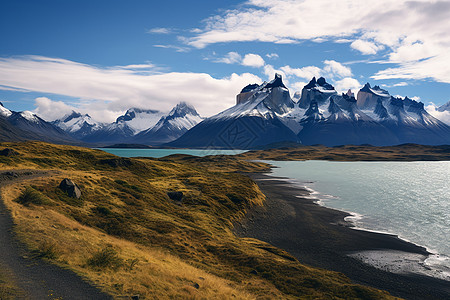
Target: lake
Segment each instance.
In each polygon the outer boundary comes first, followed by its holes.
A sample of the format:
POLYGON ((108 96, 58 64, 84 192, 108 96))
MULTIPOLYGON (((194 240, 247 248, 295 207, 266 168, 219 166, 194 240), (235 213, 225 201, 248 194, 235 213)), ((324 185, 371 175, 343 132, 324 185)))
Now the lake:
POLYGON ((410 162, 343 162, 321 161, 265 161, 279 168, 274 168, 272 175, 293 179, 297 183, 311 190, 318 203, 322 205, 352 213, 351 219, 358 228, 400 235, 399 237, 425 247, 431 252, 437 254, 430 257, 427 263, 441 266, 450 277, 450 262, 450 161, 432 162, 426 161, 410 162))
POLYGON ((137 149, 115 148, 97 148, 99 149, 112 154, 123 157, 151 157, 158 158, 174 154, 185 154, 198 156, 217 155, 233 155, 243 153, 248 150, 231 150, 209 149, 137 149))

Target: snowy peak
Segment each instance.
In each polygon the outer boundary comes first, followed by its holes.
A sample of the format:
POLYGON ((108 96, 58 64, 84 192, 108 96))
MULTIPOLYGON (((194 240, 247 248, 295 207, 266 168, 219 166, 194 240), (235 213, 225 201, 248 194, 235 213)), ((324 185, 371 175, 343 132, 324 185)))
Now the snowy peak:
POLYGON ((276 73, 275 76, 275 78, 266 85, 265 88, 270 88, 281 87, 287 89, 287 88, 284 84, 282 80, 282 76, 280 74, 276 73))
POLYGON ((129 108, 124 115, 120 116, 116 119, 116 123, 122 122, 125 121, 130 121, 138 117, 140 117, 140 115, 150 114, 154 114, 159 112, 156 110, 148 110, 136 108, 129 108))
POLYGON ((198 113, 193 106, 184 102, 180 102, 166 115, 161 117, 155 126, 139 133, 132 139, 133 143, 139 143, 153 145, 161 144, 172 141, 178 138, 190 129, 202 121, 204 120, 198 113))
POLYGON ((321 77, 317 80, 314 76, 309 83, 303 87, 301 97, 298 103, 300 108, 307 109, 310 105, 311 101, 314 99, 317 103, 320 106, 324 104, 328 98, 332 96, 337 94, 337 93, 333 86, 326 82, 325 78, 321 77))
POLYGON ((324 77, 320 77, 317 81, 315 77, 311 78, 313 79, 302 89, 316 89, 320 91, 324 91, 326 90, 331 91, 335 91, 334 87, 331 84, 327 83, 325 78, 324 77))
POLYGON ((26 119, 28 121, 32 122, 37 123, 39 122, 39 118, 33 113, 30 111, 23 111, 18 113, 20 117, 26 119))
POLYGON ((450 111, 450 101, 446 103, 438 108, 437 110, 441 112, 448 111, 450 111))
POLYGON ((368 81, 360 91, 373 94, 377 96, 384 97, 390 97, 390 95, 388 91, 380 88, 378 85, 376 85, 372 88, 369 82, 368 84, 368 81))
POLYGON ((384 102, 389 102, 391 97, 391 96, 387 90, 382 89, 378 86, 371 87, 370 83, 366 83, 363 88, 358 91, 357 98, 357 104, 359 108, 364 109, 374 109, 377 105, 379 99, 384 102))
POLYGON ((71 133, 77 138, 81 138, 99 129, 104 125, 95 121, 87 114, 82 114, 73 110, 71 113, 66 115, 60 119, 53 121, 52 123, 67 132, 71 133))
POLYGON ((282 76, 279 74, 275 74, 275 78, 268 83, 266 82, 260 85, 251 84, 244 87, 240 94, 237 95, 236 100, 236 106, 233 107, 211 118, 234 117, 247 115, 262 116, 268 116, 273 117, 278 114, 279 115, 288 113, 294 107, 294 103, 291 98, 288 90, 282 82, 282 76))
POLYGON ((71 113, 66 115, 62 118, 62 122, 66 123, 69 122, 74 119, 81 118, 83 114, 73 111, 73 109, 71 113))
POLYGON ((114 130, 114 128, 118 128, 123 129, 127 127, 126 131, 132 131, 134 134, 152 127, 156 124, 163 114, 162 112, 155 110, 134 108, 130 108, 124 115, 118 117, 115 122, 111 127, 110 125, 110 130, 114 130))
POLYGON ((8 117, 12 115, 12 113, 9 109, 5 108, 1 102, 0 103, 0 116, 4 117, 8 117))
POLYGON ((185 102, 181 102, 175 106, 169 113, 168 116, 175 118, 180 117, 185 117, 186 115, 199 116, 198 112, 197 112, 193 106, 185 102))

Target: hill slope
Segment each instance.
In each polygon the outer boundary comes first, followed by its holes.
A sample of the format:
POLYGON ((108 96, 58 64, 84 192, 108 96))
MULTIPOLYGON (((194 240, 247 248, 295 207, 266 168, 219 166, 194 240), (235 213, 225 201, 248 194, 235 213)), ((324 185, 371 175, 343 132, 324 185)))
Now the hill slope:
POLYGON ((385 292, 353 284, 342 274, 304 266, 286 252, 258 240, 237 237, 232 233, 233 222, 240 219, 248 208, 264 204, 264 196, 253 181, 238 172, 265 170, 266 164, 241 161, 226 156, 198 158, 180 155, 162 159, 131 159, 121 158, 96 150, 31 142, 21 143, 5 143, 0 146, 14 149, 19 155, 0 158, 0 168, 56 169, 61 173, 50 178, 10 186, 2 190, 2 196, 13 213, 19 234, 30 246, 56 263, 70 268, 96 282, 112 295, 140 295, 144 298, 228 298, 251 299, 261 297, 284 299, 303 297, 356 299, 363 297, 377 299, 391 298, 385 292), (81 199, 71 198, 57 187, 66 176, 78 184, 82 192, 81 199), (24 197, 26 188, 39 196, 31 199, 24 197), (29 199, 21 204, 16 201, 19 197, 29 199), (169 192, 183 192, 181 198, 169 192))

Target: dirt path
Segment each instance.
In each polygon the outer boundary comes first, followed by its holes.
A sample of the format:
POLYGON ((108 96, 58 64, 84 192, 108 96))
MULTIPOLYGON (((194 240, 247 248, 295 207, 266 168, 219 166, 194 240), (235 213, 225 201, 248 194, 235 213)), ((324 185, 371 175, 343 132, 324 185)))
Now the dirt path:
MULTIPOLYGON (((13 230, 14 226, 12 218, 2 199, 0 197, 0 269, 5 275, 10 276, 20 289, 24 291, 23 299, 112 299, 112 297, 102 292, 97 288, 88 283, 72 271, 65 269, 49 263, 41 259, 31 257, 27 250, 26 246, 17 240, 13 230)), ((0 190, 3 186, 25 180, 52 175, 52 173, 48 172, 32 170, 13 170, 14 174, 5 175, 9 172, 4 170, 0 172, 0 190)))

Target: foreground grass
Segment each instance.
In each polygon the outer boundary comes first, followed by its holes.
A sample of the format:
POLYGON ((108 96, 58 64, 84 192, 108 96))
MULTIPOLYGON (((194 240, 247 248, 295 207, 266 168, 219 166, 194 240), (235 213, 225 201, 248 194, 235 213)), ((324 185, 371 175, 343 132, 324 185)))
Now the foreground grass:
POLYGON ((351 145, 332 147, 320 146, 310 146, 288 147, 266 150, 250 151, 237 156, 244 159, 263 160, 279 160, 283 161, 294 160, 319 160, 342 161, 435 161, 450 160, 450 145, 435 146, 431 146, 412 144, 404 144, 396 146, 385 146, 381 147, 373 146, 359 146, 351 145))
POLYGON ((200 158, 183 155, 177 155, 162 159, 131 159, 121 158, 96 150, 34 142, 1 144, 0 147, 12 148, 20 154, 9 157, 0 157, 0 169, 22 168, 59 171, 58 175, 18 183, 2 188, 2 196, 11 210, 20 236, 37 255, 74 270, 100 286, 114 296, 139 294, 142 298, 243 299, 267 298, 280 299, 306 298, 311 299, 390 299, 387 293, 351 283, 343 274, 304 266, 287 253, 261 241, 236 237, 232 231, 233 223, 242 218, 249 207, 264 204, 264 196, 255 183, 240 172, 267 170, 266 164, 238 160, 227 156, 200 158), (83 196, 79 199, 70 198, 57 187, 62 178, 70 178, 80 186, 83 196), (182 201, 170 200, 167 191, 181 191, 184 196, 182 201))

